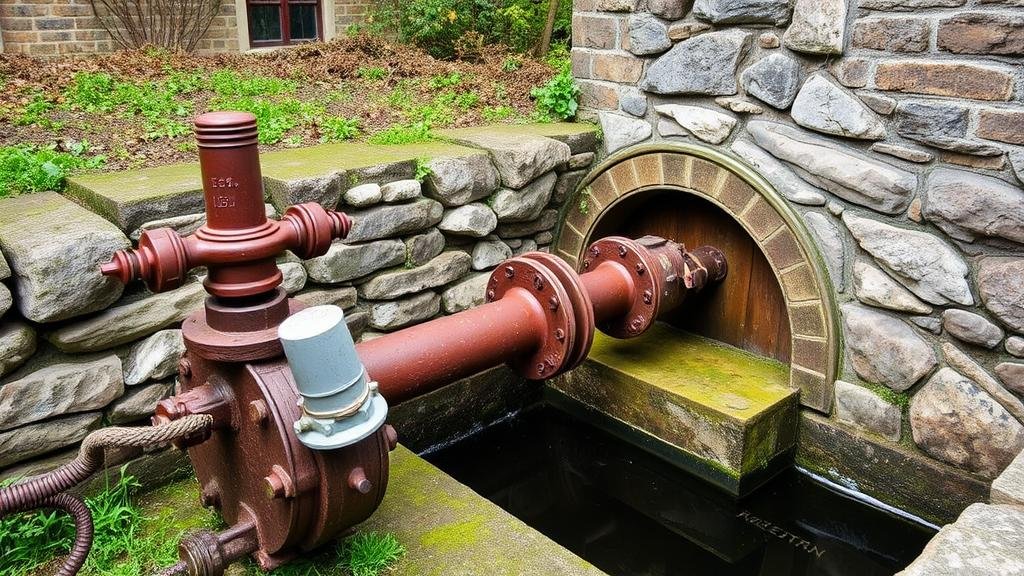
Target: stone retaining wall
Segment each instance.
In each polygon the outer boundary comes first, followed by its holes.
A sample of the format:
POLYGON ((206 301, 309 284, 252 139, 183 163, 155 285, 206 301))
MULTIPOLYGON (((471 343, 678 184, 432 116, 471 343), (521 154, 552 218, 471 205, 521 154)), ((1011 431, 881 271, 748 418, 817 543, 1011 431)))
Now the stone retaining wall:
MULTIPOLYGON (((907 454, 905 463, 927 456, 982 481, 992 480, 1024 446, 1024 304, 1024 14, 1017 0, 575 0, 573 24, 572 68, 581 86, 585 117, 599 119, 605 138, 605 154, 654 140, 698 142, 726 152, 759 171, 804 219, 826 261, 841 310, 845 354, 829 422, 888 452, 907 454)), ((914 474, 907 469, 863 471, 883 464, 878 460, 843 464, 819 470, 842 482, 914 474)), ((875 497, 892 502, 892 492, 875 484, 875 497)), ((918 477, 917 493, 926 494, 933 481, 918 477)), ((819 429, 817 416, 805 429, 819 429)))
MULTIPOLYGON (((79 441, 90 431, 109 424, 145 422, 157 401, 171 393, 183 344, 179 325, 205 298, 198 269, 190 282, 175 291, 153 295, 139 285, 124 286, 99 274, 99 266, 114 250, 130 246, 144 229, 167 225, 186 235, 203 223, 199 165, 190 164, 74 178, 66 196, 48 193, 0 199, 0 477, 41 472, 71 458, 79 441)), ((445 134, 451 141, 389 148, 347 143, 269 153, 262 158, 269 215, 294 203, 312 201, 345 210, 355 221, 348 240, 336 242, 325 256, 303 262, 289 253, 279 260, 287 292, 309 305, 335 304, 344 308, 352 333, 364 339, 480 304, 491 268, 510 255, 549 247, 558 209, 592 162, 597 142, 593 128, 585 125, 542 125, 453 130, 445 134), (417 166, 430 168, 422 183, 413 178, 417 166)))

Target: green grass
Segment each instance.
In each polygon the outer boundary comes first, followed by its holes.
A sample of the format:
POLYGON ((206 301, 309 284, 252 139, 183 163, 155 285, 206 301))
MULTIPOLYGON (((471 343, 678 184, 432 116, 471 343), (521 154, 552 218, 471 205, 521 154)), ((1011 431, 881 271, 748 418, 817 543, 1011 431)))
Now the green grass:
POLYGON ((0 147, 0 198, 22 194, 49 190, 60 191, 64 189, 66 177, 74 171, 96 169, 103 166, 106 160, 104 156, 88 155, 89 147, 88 142, 74 142, 67 146, 67 151, 57 150, 57 144, 42 148, 30 145, 23 145, 0 147))
MULTIPOLYGON (((142 507, 137 501, 139 483, 122 469, 118 479, 96 495, 85 500, 92 513, 95 527, 95 539, 88 559, 80 574, 84 576, 136 576, 150 574, 178 562, 177 543, 187 531, 198 529, 220 530, 224 528, 219 516, 207 510, 190 511, 193 502, 181 503, 181 498, 194 499, 196 487, 193 480, 173 484, 144 496, 142 507)), ((3 576, 39 576, 53 573, 70 548, 74 536, 73 521, 63 512, 44 510, 24 513, 0 519, 0 571, 3 576)), ((371 532, 357 534, 335 545, 323 547, 273 571, 272 576, 377 576, 400 560, 406 551, 394 535, 371 532)), ((245 574, 262 574, 252 560, 244 560, 245 574)))
POLYGON ((400 560, 405 553, 405 548, 393 534, 369 532, 357 534, 345 541, 342 545, 342 562, 349 570, 353 576, 376 576, 400 560))
MULTIPOLYGON (((88 559, 80 574, 84 576, 133 576, 149 573, 178 561, 176 545, 185 529, 167 520, 174 511, 169 509, 155 517, 146 517, 134 501, 133 496, 139 485, 134 478, 122 472, 117 481, 95 496, 86 499, 86 503, 92 512, 95 528, 94 542, 88 559)), ((73 522, 67 514, 51 511, 37 511, 11 516, 0 520, 0 548, 4 553, 0 558, 0 574, 11 576, 26 576, 39 573, 41 568, 55 561, 60 562, 70 548, 74 535, 73 522)), ((215 517, 208 513, 206 527, 213 528, 216 524, 215 517)))

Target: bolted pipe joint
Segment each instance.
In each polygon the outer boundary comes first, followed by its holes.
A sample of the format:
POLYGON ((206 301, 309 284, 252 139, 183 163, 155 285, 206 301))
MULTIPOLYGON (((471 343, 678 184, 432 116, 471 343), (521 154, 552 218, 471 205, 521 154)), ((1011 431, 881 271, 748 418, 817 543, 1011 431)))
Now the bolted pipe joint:
POLYGON ((387 412, 387 403, 378 392, 376 383, 369 380, 365 369, 356 353, 354 342, 346 324, 342 309, 333 305, 310 307, 291 316, 280 325, 278 333, 301 398, 302 415, 293 426, 300 441, 309 448, 320 450, 331 450, 354 444, 377 431, 384 423, 387 412))

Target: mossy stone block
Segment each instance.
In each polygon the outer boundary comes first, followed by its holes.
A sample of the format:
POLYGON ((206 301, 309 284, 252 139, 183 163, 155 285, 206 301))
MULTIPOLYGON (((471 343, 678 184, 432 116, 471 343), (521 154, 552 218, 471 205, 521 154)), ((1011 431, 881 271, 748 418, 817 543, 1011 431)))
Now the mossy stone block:
POLYGON ((817 474, 941 526, 953 521, 971 503, 988 501, 989 496, 989 483, 981 478, 930 458, 911 447, 898 444, 883 443, 869 434, 844 427, 835 421, 805 410, 801 415, 800 436, 796 459, 798 465, 817 474))
POLYGON ((201 176, 198 163, 186 163, 135 170, 89 174, 68 178, 65 194, 116 225, 127 234, 147 222, 170 217, 203 212, 204 206, 201 176))
POLYGON ((266 195, 279 211, 297 203, 316 201, 329 208, 337 206, 342 194, 351 187, 365 181, 380 183, 412 177, 417 159, 429 159, 443 156, 456 157, 478 154, 478 150, 440 141, 402 145, 377 145, 354 142, 345 142, 270 152, 262 155, 261 159, 266 195))
POLYGON ((642 336, 629 340, 617 340, 598 333, 588 360, 576 369, 548 383, 567 397, 607 416, 617 433, 626 428, 660 440, 676 452, 671 458, 682 460, 687 467, 728 491, 739 494, 752 487, 745 477, 764 476, 766 470, 787 454, 795 444, 798 418, 798 393, 788 387, 788 370, 783 364, 658 323, 642 336))
POLYGON ((480 126, 442 130, 438 132, 441 137, 457 141, 461 141, 478 134, 488 134, 531 135, 548 137, 565 143, 569 146, 572 154, 595 151, 598 143, 598 127, 592 124, 582 123, 554 122, 556 123, 503 124, 480 126))

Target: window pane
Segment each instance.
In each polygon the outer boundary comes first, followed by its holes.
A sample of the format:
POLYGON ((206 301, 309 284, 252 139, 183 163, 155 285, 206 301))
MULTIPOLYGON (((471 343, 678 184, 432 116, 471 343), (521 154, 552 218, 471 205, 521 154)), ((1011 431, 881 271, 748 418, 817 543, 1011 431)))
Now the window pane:
POLYGON ((288 6, 290 22, 289 31, 291 40, 312 40, 318 38, 316 23, 316 8, 315 4, 291 4, 288 6))
POLYGON ((280 5, 276 4, 253 4, 249 6, 249 17, 251 22, 252 36, 252 42, 271 41, 281 41, 281 16, 280 5))

